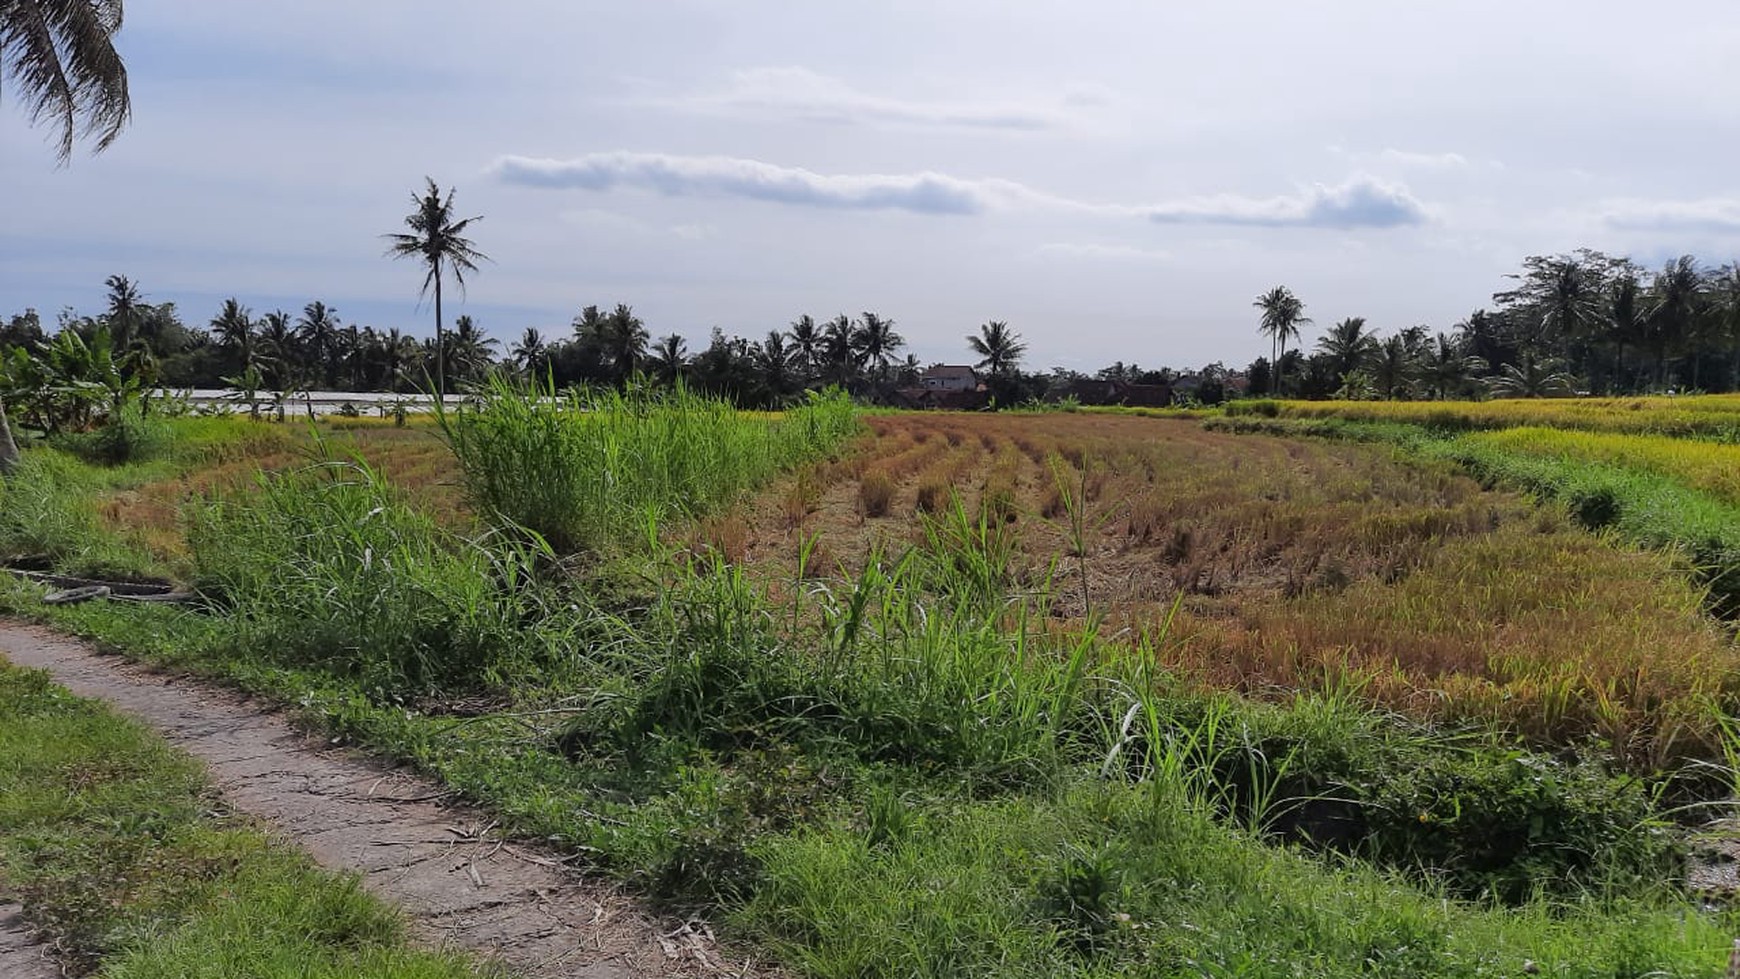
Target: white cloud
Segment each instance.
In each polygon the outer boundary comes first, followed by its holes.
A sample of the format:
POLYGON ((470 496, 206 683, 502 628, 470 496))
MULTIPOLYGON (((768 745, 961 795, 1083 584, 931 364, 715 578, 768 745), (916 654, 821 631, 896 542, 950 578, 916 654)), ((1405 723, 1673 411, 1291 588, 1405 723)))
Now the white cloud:
POLYGON ((1384 162, 1395 165, 1428 169, 1466 169, 1471 162, 1464 156, 1455 152, 1434 153, 1412 152, 1387 147, 1378 157, 1384 162))
POLYGON ((1061 107, 1101 105, 1111 96, 1104 90, 1073 86, 1055 104, 1010 102, 922 101, 897 99, 861 92, 841 80, 796 66, 753 68, 732 73, 730 83, 718 91, 704 92, 658 103, 687 110, 728 114, 752 114, 794 118, 805 121, 840 124, 1034 131, 1057 128, 1067 120, 1061 107))
POLYGON ((1740 232, 1740 198, 1707 198, 1687 201, 1627 199, 1610 201, 1602 209, 1603 220, 1611 228, 1624 231, 1643 231, 1729 233, 1740 232))
POLYGON ((821 174, 801 168, 725 156, 694 156, 616 151, 560 160, 507 155, 497 158, 488 171, 505 182, 527 186, 605 191, 627 186, 671 197, 732 197, 827 209, 900 210, 929 215, 976 215, 995 209, 1047 210, 1111 217, 1144 217, 1157 223, 1194 223, 1278 227, 1385 228, 1426 223, 1427 208, 1402 185, 1385 183, 1367 175, 1355 175, 1337 186, 1313 185, 1292 197, 1255 198, 1229 194, 1190 198, 1146 206, 1084 202, 1040 191, 1014 181, 996 178, 968 179, 929 171, 909 174, 821 174))
POLYGON ((1228 194, 1184 199, 1147 208, 1147 216, 1157 223, 1195 223, 1279 227, 1358 228, 1385 228, 1423 224, 1430 219, 1426 207, 1402 184, 1391 184, 1366 174, 1356 174, 1337 186, 1314 184, 1293 196, 1255 198, 1228 194))
POLYGON ((669 196, 737 197, 772 202, 835 209, 894 209, 926 214, 967 215, 1011 202, 1042 200, 1043 196, 1011 181, 993 179, 969 180, 937 173, 824 175, 800 168, 725 156, 685 156, 653 153, 607 152, 565 160, 503 156, 489 170, 507 182, 531 186, 596 190, 633 187, 669 196))
POLYGON ((1164 250, 1090 242, 1056 242, 1042 245, 1037 249, 1038 255, 1071 259, 1130 262, 1167 262, 1173 258, 1172 253, 1164 250))

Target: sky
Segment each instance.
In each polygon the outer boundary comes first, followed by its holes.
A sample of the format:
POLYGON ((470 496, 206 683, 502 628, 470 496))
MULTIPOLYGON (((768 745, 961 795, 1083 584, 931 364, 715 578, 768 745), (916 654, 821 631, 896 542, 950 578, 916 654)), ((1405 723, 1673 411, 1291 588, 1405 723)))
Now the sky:
POLYGON ((529 326, 560 335, 583 305, 629 303, 655 336, 679 332, 697 349, 714 327, 756 339, 806 313, 821 319, 869 310, 891 318, 920 361, 969 362, 963 336, 1001 319, 1029 343, 1027 367, 1243 365, 1268 350, 1252 300, 1283 283, 1306 303, 1308 345, 1339 318, 1361 316, 1383 333, 1419 323, 1444 330, 1502 290, 1525 256, 1592 247, 1655 265, 1685 251, 1712 263, 1740 259, 1739 9, 1729 0, 1668 0, 1650 7, 1599 0, 1228 2, 988 0, 582 2, 578 0, 312 0, 267 4, 214 0, 134 1, 115 43, 128 64, 135 119, 110 150, 57 169, 48 128, 31 128, 18 102, 0 90, 0 313, 101 310, 106 276, 127 274, 152 302, 174 301, 187 322, 207 322, 230 295, 260 313, 323 299, 347 322, 432 334, 417 267, 385 258, 382 235, 400 229, 425 175, 454 190, 459 216, 482 215, 470 236, 489 257, 447 315, 468 314, 505 345, 529 326))

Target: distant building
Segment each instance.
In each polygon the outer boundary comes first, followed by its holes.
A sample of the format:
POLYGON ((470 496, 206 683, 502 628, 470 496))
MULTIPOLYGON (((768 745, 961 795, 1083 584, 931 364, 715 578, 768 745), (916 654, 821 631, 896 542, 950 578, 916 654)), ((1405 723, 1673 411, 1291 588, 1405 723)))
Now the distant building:
POLYGON ((934 365, 921 374, 919 380, 925 391, 942 392, 967 392, 979 390, 980 382, 978 376, 973 368, 968 366, 934 365))

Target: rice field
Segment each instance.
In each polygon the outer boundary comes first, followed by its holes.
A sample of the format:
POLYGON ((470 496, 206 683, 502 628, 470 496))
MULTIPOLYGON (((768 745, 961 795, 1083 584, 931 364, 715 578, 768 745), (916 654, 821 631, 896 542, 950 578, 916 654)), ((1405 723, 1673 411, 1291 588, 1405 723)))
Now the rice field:
POLYGON ((1228 415, 1255 414, 1298 419, 1336 418, 1354 421, 1407 423, 1442 430, 1498 429, 1527 426, 1590 431, 1642 434, 1732 442, 1740 441, 1740 394, 1713 395, 1543 399, 1505 399, 1474 402, 1434 401, 1265 401, 1234 403, 1228 407, 1228 415))
POLYGON ((1733 916, 1696 911, 1675 888, 1684 855, 1673 821, 1732 790, 1727 718, 1740 691, 1737 650, 1674 554, 1587 532, 1567 510, 1485 487, 1448 458, 1401 454, 1387 446, 1214 430, 1196 420, 1099 413, 858 415, 838 401, 770 417, 689 401, 559 403, 504 390, 482 415, 402 428, 358 419, 260 428, 161 460, 103 468, 39 446, 0 499, 0 551, 27 539, 62 566, 121 542, 115 553, 197 581, 211 601, 201 612, 96 604, 42 612, 23 585, 0 589, 0 607, 40 615, 157 662, 212 673, 289 704, 329 732, 421 766, 501 816, 504 831, 569 847, 572 861, 686 915, 699 911, 798 974, 1121 976, 1154 970, 1248 975, 1251 961, 1312 975, 1505 975, 1540 960, 1568 975, 1696 974, 1725 953, 1733 916))
POLYGON ((1041 595, 1060 632, 1087 625, 1134 644, 1164 633, 1166 666, 1203 687, 1283 699, 1300 690, 1352 690, 1367 702, 1435 721, 1495 723, 1534 739, 1562 743, 1596 735, 1650 762, 1712 751, 1720 735, 1707 707, 1740 695, 1740 651, 1700 608, 1700 594, 1668 555, 1613 546, 1519 495, 1487 491, 1448 465, 1407 463, 1373 446, 1222 434, 1182 421, 1054 414, 1029 416, 905 415, 870 417, 872 431, 851 454, 806 468, 737 511, 699 527, 692 542, 777 580, 804 576, 848 581, 869 563, 912 549, 925 550, 938 517, 955 500, 999 539, 1005 594, 1041 595))
POLYGON ((1665 436, 1567 430, 1529 426, 1465 435, 1467 443, 1506 452, 1600 463, 1661 475, 1732 505, 1740 505, 1740 445, 1699 441, 1665 436))

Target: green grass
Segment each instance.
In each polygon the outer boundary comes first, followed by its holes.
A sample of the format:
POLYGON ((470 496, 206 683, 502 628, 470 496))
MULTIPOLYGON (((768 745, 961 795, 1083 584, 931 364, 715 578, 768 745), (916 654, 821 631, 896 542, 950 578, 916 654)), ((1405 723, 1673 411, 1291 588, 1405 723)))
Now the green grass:
POLYGON ((840 392, 814 396, 802 406, 771 416, 741 412, 724 402, 678 389, 669 393, 625 396, 614 391, 560 395, 533 386, 525 389, 497 379, 481 409, 440 414, 440 426, 459 463, 465 487, 478 508, 540 535, 559 551, 632 549, 656 540, 659 527, 723 507, 777 473, 834 448, 858 428, 850 401, 840 392))
POLYGON ((325 729, 415 763, 498 812, 510 831, 553 842, 675 908, 713 908, 739 936, 763 941, 814 975, 1124 975, 1200 966, 1201 974, 1511 976, 1524 958, 1565 964, 1562 975, 1706 975, 1738 921, 1697 914, 1658 882, 1674 874, 1673 851, 1638 782, 1467 738, 1450 738, 1320 697, 1279 709, 1171 692, 1133 697, 1139 670, 1117 683, 1114 665, 1040 653, 1039 639, 967 617, 918 622, 899 575, 816 609, 815 656, 783 644, 768 606, 727 569, 651 610, 604 655, 583 694, 523 701, 492 716, 450 718, 378 701, 349 678, 269 661, 216 618, 96 605, 55 612, 57 623, 110 639, 140 655, 220 673, 300 708, 325 729), (1352 844, 1353 857, 1309 857, 1262 841, 1298 797, 1343 799, 1369 836, 1352 844))
POLYGON ((233 419, 182 418, 150 420, 150 452, 115 452, 103 445, 104 431, 67 437, 54 446, 35 447, 27 453, 17 472, 0 483, 0 560, 46 559, 60 572, 97 577, 168 577, 174 572, 138 541, 106 533, 98 510, 103 496, 179 476, 207 464, 258 455, 289 443, 289 435, 279 427, 233 419))
POLYGON ((329 875, 239 818, 213 815, 220 804, 210 795, 198 766, 138 725, 50 683, 47 674, 0 665, 0 890, 21 897, 29 919, 54 937, 77 969, 96 969, 107 978, 212 977, 455 979, 475 973, 459 956, 418 951, 407 945, 401 920, 363 891, 355 878, 329 875))
POLYGON ((408 506, 361 458, 327 460, 296 471, 261 476, 253 493, 204 505, 192 514, 190 534, 195 580, 204 594, 230 611, 229 622, 243 642, 267 644, 282 661, 312 664, 358 678, 369 690, 398 691, 471 686, 541 666, 561 653, 555 647, 564 622, 551 589, 536 578, 536 564, 554 556, 535 539, 491 534, 476 540, 446 531, 408 506))

